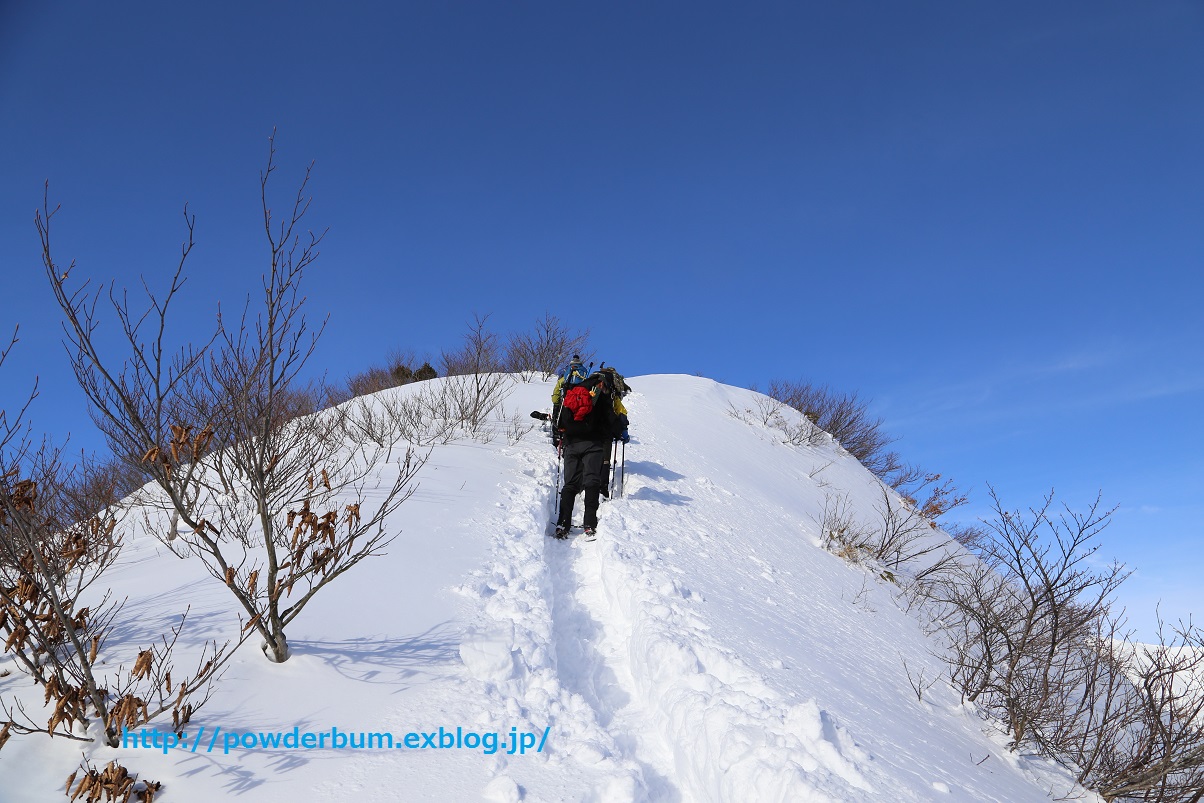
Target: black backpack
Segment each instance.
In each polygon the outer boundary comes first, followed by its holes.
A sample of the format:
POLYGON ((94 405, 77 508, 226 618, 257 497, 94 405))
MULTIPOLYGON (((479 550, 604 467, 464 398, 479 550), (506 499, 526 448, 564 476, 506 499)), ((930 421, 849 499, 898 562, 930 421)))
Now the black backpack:
POLYGON ((593 375, 599 378, 597 381, 603 383, 612 397, 620 399, 627 395, 633 389, 626 383, 625 378, 612 367, 606 367, 604 365, 593 375))

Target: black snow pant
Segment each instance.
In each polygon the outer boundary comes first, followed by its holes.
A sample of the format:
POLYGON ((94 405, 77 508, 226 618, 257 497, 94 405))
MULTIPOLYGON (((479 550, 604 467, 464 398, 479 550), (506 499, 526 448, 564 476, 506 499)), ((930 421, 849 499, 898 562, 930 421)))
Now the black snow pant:
POLYGON ((557 524, 566 527, 570 525, 576 495, 584 490, 585 494, 584 511, 584 527, 596 528, 600 492, 605 482, 603 471, 604 459, 608 456, 605 443, 587 440, 565 440, 563 446, 565 483, 563 487, 557 524))

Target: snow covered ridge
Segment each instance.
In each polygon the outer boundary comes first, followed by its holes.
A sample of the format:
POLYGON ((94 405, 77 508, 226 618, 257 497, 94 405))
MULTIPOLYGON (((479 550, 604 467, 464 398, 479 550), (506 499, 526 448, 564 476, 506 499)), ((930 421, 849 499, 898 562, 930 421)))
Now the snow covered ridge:
MULTIPOLYGON (((820 527, 826 500, 837 494, 869 515, 882 487, 861 465, 830 443, 794 446, 728 412, 754 403, 758 394, 690 376, 630 377, 633 442, 628 446, 626 494, 602 505, 597 542, 564 542, 548 538, 556 460, 544 431, 515 428, 528 411, 548 408, 551 383, 515 383, 504 400, 506 415, 483 427, 497 437, 434 442, 414 496, 389 516, 389 554, 364 561, 320 597, 290 628, 291 660, 275 665, 244 644, 194 724, 238 732, 340 731, 402 734, 463 725, 464 731, 548 733, 543 751, 512 755, 469 750, 233 750, 228 754, 90 746, 87 754, 99 766, 115 757, 133 771, 164 783, 160 801, 259 800, 805 801, 918 800, 1039 801, 1074 790, 1065 773, 1043 761, 1019 758, 942 682, 917 698, 910 677, 938 678, 943 670, 917 622, 896 604, 896 587, 820 548, 820 527)), ((149 536, 133 534, 107 581, 143 621, 121 632, 120 654, 134 655, 162 626, 163 612, 191 605, 192 651, 238 627, 229 594, 192 561, 178 559, 149 536)), ((15 737, 0 754, 0 781, 5 801, 52 800, 79 761, 79 743, 15 737)), ((0 680, 0 696, 25 695, 30 711, 40 710, 41 696, 16 671, 0 680)), ((377 394, 365 403, 379 406, 424 390, 421 383, 377 394)))

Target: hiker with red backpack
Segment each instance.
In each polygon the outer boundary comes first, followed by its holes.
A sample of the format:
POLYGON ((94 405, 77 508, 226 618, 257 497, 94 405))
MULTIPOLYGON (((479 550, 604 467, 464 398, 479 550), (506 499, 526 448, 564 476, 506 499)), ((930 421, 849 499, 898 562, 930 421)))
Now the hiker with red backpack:
POLYGON ((615 410, 623 408, 618 400, 628 389, 621 377, 611 369, 602 369, 566 391, 553 429, 559 435, 564 461, 564 482, 555 534, 560 539, 568 536, 576 495, 584 491, 584 527, 586 539, 592 540, 596 532, 599 497, 608 481, 604 468, 613 441, 627 438, 627 416, 615 410))

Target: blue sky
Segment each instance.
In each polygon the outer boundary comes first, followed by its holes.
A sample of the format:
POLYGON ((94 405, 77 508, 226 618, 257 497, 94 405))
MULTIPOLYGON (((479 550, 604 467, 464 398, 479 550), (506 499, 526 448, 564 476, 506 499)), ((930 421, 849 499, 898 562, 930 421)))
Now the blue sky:
POLYGON ((0 328, 21 324, 22 341, 6 368, 0 397, 9 408, 38 375, 34 425, 86 447, 96 440, 63 359, 32 220, 46 180, 63 209, 55 224, 58 257, 79 260, 79 275, 135 287, 139 274, 160 285, 178 257, 185 202, 198 221, 180 337, 209 324, 216 301, 236 302, 255 287, 265 258, 256 187, 272 127, 278 128, 280 205, 313 159, 311 226, 331 228, 307 287, 313 311, 331 315, 315 364, 339 378, 379 360, 392 346, 434 352, 454 342, 473 312, 487 313, 500 331, 523 329, 548 311, 592 329, 599 355, 628 373, 696 372, 737 385, 804 377, 870 397, 907 458, 952 477, 974 494, 967 516, 984 512, 988 480, 1014 508, 1036 503, 1050 486, 1077 508, 1097 494, 1120 507, 1103 550, 1138 569, 1124 596, 1136 623, 1147 629, 1157 599, 1170 617, 1204 612, 1202 583, 1204 340, 1204 6, 1170 2, 965 3, 316 3, 0 3, 0 263, 8 293, 0 328))

